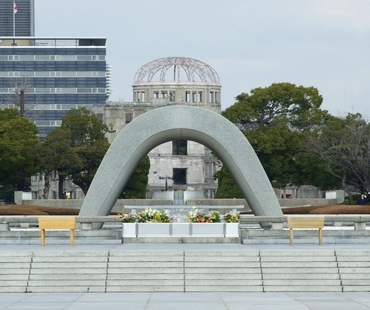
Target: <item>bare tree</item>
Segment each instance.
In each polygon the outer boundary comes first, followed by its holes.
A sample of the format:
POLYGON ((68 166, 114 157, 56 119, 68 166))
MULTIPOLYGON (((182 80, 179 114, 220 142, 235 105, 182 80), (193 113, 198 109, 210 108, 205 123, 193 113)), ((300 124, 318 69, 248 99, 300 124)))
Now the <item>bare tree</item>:
POLYGON ((364 120, 360 114, 349 114, 346 118, 342 119, 337 118, 327 123, 316 137, 309 137, 307 148, 320 156, 328 164, 327 167, 328 172, 342 179, 343 188, 351 199, 351 192, 354 190, 362 193, 370 191, 370 125, 364 120))
MULTIPOLYGON (((32 86, 31 79, 27 76, 23 76, 21 77, 12 79, 12 85, 14 89, 14 94, 7 99, 10 104, 12 104, 19 109, 19 113, 21 116, 25 116, 26 112, 34 108, 38 103, 38 99, 32 102, 26 101, 27 92, 32 86)), ((43 111, 39 111, 31 117, 27 116, 32 120, 36 119, 43 111)))

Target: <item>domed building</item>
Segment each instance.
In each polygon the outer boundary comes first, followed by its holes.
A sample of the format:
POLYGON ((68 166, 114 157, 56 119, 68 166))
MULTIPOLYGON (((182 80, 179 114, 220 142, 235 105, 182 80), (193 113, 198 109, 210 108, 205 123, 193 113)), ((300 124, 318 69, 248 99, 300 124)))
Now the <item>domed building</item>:
MULTIPOLYGON (((172 105, 189 105, 204 108, 217 113, 221 113, 221 84, 217 73, 212 67, 205 63, 191 58, 179 57, 166 57, 149 62, 140 68, 135 74, 133 88, 133 102, 107 102, 104 111, 104 119, 107 124, 112 124, 116 132, 109 135, 108 139, 111 143, 119 132, 130 122, 141 114, 156 108, 172 105)), ((150 164, 151 164, 148 183, 148 198, 162 198, 173 199, 175 203, 185 203, 187 199, 198 198, 212 198, 217 188, 217 183, 212 179, 213 173, 217 170, 216 159, 209 149, 202 145, 193 141, 177 140, 159 145, 149 152, 150 164)))

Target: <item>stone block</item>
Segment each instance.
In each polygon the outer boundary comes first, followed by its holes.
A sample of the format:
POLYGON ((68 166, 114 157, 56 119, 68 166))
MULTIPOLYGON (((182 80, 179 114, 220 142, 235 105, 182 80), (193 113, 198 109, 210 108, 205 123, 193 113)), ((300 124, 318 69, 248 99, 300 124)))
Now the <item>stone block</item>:
POLYGON ((304 286, 306 285, 298 286, 292 285, 288 285, 286 286, 264 286, 264 292, 341 292, 343 287, 339 286, 304 286))
POLYGON ((343 286, 343 292, 370 292, 370 286, 343 286))
POLYGON ((200 261, 196 262, 185 262, 185 268, 236 268, 259 268, 260 264, 257 262, 235 262, 223 261, 213 262, 200 261))
POLYGON ((321 287, 323 291, 325 291, 325 287, 328 286, 336 286, 340 287, 342 282, 338 279, 330 280, 332 279, 323 280, 325 279, 302 279, 296 280, 298 279, 291 279, 287 280, 285 279, 271 280, 267 280, 263 279, 263 285, 268 287, 273 286, 282 286, 280 287, 289 286, 299 286, 303 287, 303 286, 307 287, 312 286, 317 287, 317 286, 321 287))
MULTIPOLYGON (((275 250, 277 251, 272 250, 268 251, 264 250, 260 251, 260 253, 261 257, 266 256, 271 256, 275 257, 280 256, 287 257, 287 256, 291 257, 304 256, 312 256, 310 257, 319 256, 333 256, 333 258, 335 254, 334 250, 314 250, 306 249, 308 250, 302 249, 304 250, 301 249, 297 250, 275 250)), ((315 240, 316 242, 317 244, 317 240, 315 240)))
POLYGON ((171 226, 171 235, 174 236, 190 236, 190 223, 172 223, 171 226))
POLYGON ((262 280, 258 279, 242 280, 244 279, 228 279, 223 278, 219 279, 198 279, 194 280, 190 279, 185 279, 185 286, 207 286, 212 287, 216 285, 223 286, 262 286, 262 280))
POLYGON ((170 224, 164 223, 137 223, 137 236, 170 236, 170 224))
POLYGON ((289 283, 290 280, 339 280, 339 275, 337 272, 333 273, 321 274, 323 273, 297 273, 293 272, 289 273, 285 273, 283 269, 280 273, 263 273, 263 279, 266 280, 284 280, 289 283))
POLYGON ((106 291, 107 293, 120 292, 134 292, 138 293, 143 292, 184 292, 184 287, 183 285, 179 286, 173 286, 175 285, 169 286, 158 286, 154 285, 154 286, 147 285, 137 286, 132 285, 128 285, 126 286, 107 286, 106 291))
POLYGON ((263 292, 263 288, 261 284, 261 286, 236 286, 238 285, 232 286, 204 286, 197 285, 193 286, 186 286, 185 288, 185 292, 263 292))
POLYGON ((338 263, 334 262, 309 262, 305 261, 303 262, 297 261, 293 261, 291 262, 261 262, 261 267, 264 268, 285 268, 284 270, 288 268, 307 268, 305 269, 312 268, 318 268, 322 269, 327 268, 336 268, 338 263))
POLYGON ((262 276, 259 269, 255 271, 257 272, 253 274, 249 273, 240 272, 240 269, 234 269, 236 270, 229 269, 225 269, 227 270, 223 270, 223 273, 206 273, 208 274, 200 273, 189 273, 185 271, 185 279, 188 280, 203 280, 208 279, 217 280, 221 279, 226 280, 262 280, 262 276))

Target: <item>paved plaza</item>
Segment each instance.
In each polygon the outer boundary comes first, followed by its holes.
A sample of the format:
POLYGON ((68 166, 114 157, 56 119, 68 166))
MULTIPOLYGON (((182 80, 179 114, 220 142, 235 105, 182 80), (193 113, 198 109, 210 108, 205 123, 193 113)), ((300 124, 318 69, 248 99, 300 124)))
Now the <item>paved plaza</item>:
POLYGON ((183 310, 187 309, 192 310, 240 310, 249 309, 258 310, 262 309, 285 310, 289 309, 296 310, 311 309, 322 310, 344 310, 348 309, 353 310, 370 309, 370 293, 102 293, 98 294, 90 293, 38 294, 31 293, 25 294, 13 293, 15 294, 0 294, 0 309, 14 309, 12 310, 25 309, 49 310, 56 309, 81 310, 106 309, 113 310, 118 309, 141 310, 157 310, 170 309, 183 310))
MULTIPOLYGON (((197 293, 186 292, 182 293, 0 293, 0 309, 85 309, 107 309, 112 310, 117 309, 144 310, 174 309, 179 310, 186 309, 193 310, 198 309, 209 310, 274 309, 292 309, 296 310, 305 309, 320 309, 329 310, 348 309, 352 310, 363 309, 370 309, 370 293, 364 292, 317 292, 313 293, 305 292, 263 293, 197 293)), ((109 251, 141 251, 152 250, 164 251, 168 250, 221 251, 240 250, 238 251, 258 250, 281 251, 309 249, 322 250, 370 250, 370 244, 340 244, 334 245, 298 244, 293 246, 285 245, 252 245, 230 244, 122 244, 120 245, 78 245, 73 247, 66 245, 47 245, 43 247, 36 245, 0 245, 0 251, 38 252, 59 251, 64 253, 84 251, 88 252, 109 251)))

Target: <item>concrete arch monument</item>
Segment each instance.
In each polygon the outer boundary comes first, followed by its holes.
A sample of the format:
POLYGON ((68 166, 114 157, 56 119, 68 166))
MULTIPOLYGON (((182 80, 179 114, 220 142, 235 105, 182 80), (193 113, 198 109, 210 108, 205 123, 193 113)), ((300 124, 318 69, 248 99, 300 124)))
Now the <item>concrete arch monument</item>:
POLYGON ((260 216, 278 216, 282 215, 281 209, 272 187, 258 158, 250 144, 237 127, 219 114, 202 108, 178 105, 159 108, 147 112, 136 118, 120 132, 108 150, 92 182, 80 211, 79 216, 105 216, 109 214, 128 180, 141 160, 152 149, 158 145, 168 141, 179 139, 190 140, 203 144, 216 153, 233 176, 254 214, 260 216))

